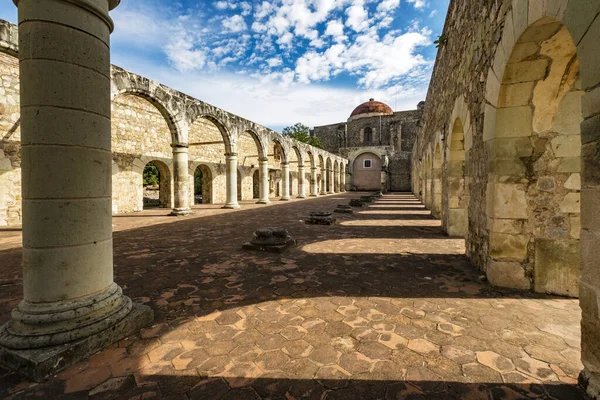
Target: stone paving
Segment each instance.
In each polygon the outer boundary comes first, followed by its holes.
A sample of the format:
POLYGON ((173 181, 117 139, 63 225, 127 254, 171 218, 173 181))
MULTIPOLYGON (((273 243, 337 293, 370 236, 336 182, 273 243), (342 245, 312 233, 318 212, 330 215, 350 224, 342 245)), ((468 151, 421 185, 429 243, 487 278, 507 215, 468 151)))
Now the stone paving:
MULTIPOLYGON (((356 192, 261 206, 244 201, 240 210, 222 210, 215 206, 196 206, 192 217, 165 217, 169 210, 153 210, 114 218, 115 279, 135 301, 150 305, 155 311, 155 324, 66 370, 44 384, 32 383, 0 368, 0 398, 17 399, 25 398, 220 399, 516 399, 529 398, 573 399, 584 398, 576 383, 580 369, 580 311, 577 300, 492 288, 464 256, 464 240, 447 237, 427 210, 411 194, 390 194, 351 214, 336 214, 337 223, 330 226, 304 224, 311 211, 332 211, 338 204, 347 203, 356 192), (281 254, 245 251, 240 248, 257 227, 284 226, 299 243, 281 254)), ((21 295, 20 231, 0 231, 0 323, 6 322, 21 295)))

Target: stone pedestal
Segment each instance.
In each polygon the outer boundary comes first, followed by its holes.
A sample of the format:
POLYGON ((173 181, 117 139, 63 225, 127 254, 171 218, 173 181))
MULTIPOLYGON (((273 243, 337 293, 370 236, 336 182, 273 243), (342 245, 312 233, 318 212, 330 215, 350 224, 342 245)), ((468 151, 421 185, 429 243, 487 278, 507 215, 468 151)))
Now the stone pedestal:
POLYGON ((329 225, 334 224, 335 220, 330 212, 311 212, 310 215, 309 219, 305 222, 306 224, 321 225, 329 225))
POLYGON ((360 208, 364 207, 364 205, 363 201, 360 200, 362 199, 358 199, 354 198, 355 199, 351 199, 349 205, 353 207, 360 207, 360 208))
POLYGON ((286 161, 281 163, 282 173, 282 195, 280 200, 283 201, 289 201, 290 199, 290 189, 289 191, 290 177, 289 165, 286 161))
POLYGON ((173 145, 174 178, 174 208, 170 214, 172 216, 180 216, 187 215, 191 213, 189 202, 190 195, 189 194, 188 153, 188 147, 181 145, 173 145))
POLYGON ((306 197, 305 178, 305 169, 303 165, 299 165, 298 168, 298 194, 297 198, 304 198, 306 197))
POLYGON ((338 204, 336 210, 335 208, 334 212, 339 213, 352 213, 354 212, 352 206, 350 205, 342 205, 338 204))
POLYGON ((221 208, 228 209, 235 209, 240 208, 238 201, 237 186, 237 153, 227 153, 226 156, 226 204, 221 208))
POLYGON ((319 170, 315 167, 312 167, 311 170, 311 197, 317 197, 318 195, 318 185, 317 170, 319 170))
POLYGON ((23 209, 23 301, 12 311, 12 320, 0 329, 0 362, 38 381, 135 332, 153 319, 152 309, 145 306, 134 306, 113 280, 111 181, 111 126, 109 36, 113 28, 108 12, 118 1, 51 0, 17 1, 19 16, 19 50, 21 81, 21 110, 23 209))
POLYGON ((296 242, 284 228, 263 228, 254 232, 253 239, 249 242, 243 244, 242 248, 248 250, 264 251, 267 252, 281 253, 287 248, 296 244, 296 242))
POLYGON ((270 204, 269 195, 269 181, 268 158, 263 158, 259 160, 259 199, 256 204, 270 204))

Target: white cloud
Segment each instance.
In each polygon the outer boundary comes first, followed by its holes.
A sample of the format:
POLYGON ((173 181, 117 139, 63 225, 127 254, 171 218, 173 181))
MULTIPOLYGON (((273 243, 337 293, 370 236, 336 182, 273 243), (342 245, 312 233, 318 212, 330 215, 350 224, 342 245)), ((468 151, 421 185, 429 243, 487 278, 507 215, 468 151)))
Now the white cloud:
POLYGON ((325 34, 334 37, 335 41, 342 42, 348 38, 344 35, 344 25, 341 20, 332 20, 327 23, 325 34))
POLYGON ((226 31, 233 33, 241 32, 247 30, 247 26, 244 18, 240 15, 235 15, 230 17, 223 20, 222 24, 226 31))
POLYGON ((427 2, 424 0, 407 0, 409 4, 410 3, 411 3, 415 6, 414 7, 418 9, 423 8, 427 5, 427 2))
POLYGON ((368 20, 368 11, 364 7, 364 0, 354 0, 353 4, 346 10, 347 18, 346 25, 352 28, 354 31, 359 32, 364 30, 369 27, 368 20))
POLYGON ((283 64, 281 57, 274 57, 267 60, 266 59, 268 66, 272 68, 277 67, 283 64))

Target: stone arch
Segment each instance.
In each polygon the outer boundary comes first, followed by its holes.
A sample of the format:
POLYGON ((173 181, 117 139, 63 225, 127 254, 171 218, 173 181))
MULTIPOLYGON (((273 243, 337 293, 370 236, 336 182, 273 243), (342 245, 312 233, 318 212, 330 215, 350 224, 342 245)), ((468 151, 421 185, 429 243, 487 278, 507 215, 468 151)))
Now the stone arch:
POLYGON ((372 151, 361 151, 357 156, 353 158, 352 173, 352 186, 353 190, 366 191, 381 190, 381 169, 382 163, 381 156, 372 151))
POLYGON ((211 168, 205 164, 193 165, 193 170, 190 174, 193 180, 194 184, 192 185, 193 189, 193 193, 194 201, 190 204, 213 204, 213 174, 211 168), (201 179, 197 176, 201 173, 201 179))
POLYGON ((580 269, 580 187, 582 99, 584 93, 581 86, 578 54, 573 38, 565 25, 558 18, 540 15, 537 19, 530 18, 529 23, 517 37, 507 39, 507 52, 488 75, 486 98, 496 99, 486 109, 484 135, 483 139, 489 151, 486 213, 489 221, 489 252, 485 271, 492 284, 578 297, 580 269))
POLYGON ((204 120, 208 121, 214 125, 218 130, 220 134, 223 141, 224 149, 224 154, 234 153, 236 149, 229 129, 227 127, 219 118, 211 114, 197 113, 190 121, 190 130, 187 142, 191 146, 195 145, 191 140, 191 134, 194 127, 198 121, 204 120))
POLYGON ((300 171, 299 167, 303 165, 304 158, 302 153, 297 144, 293 144, 289 153, 290 175, 290 183, 289 181, 290 189, 290 196, 294 196, 300 194, 300 171))
POLYGON ((112 103, 120 96, 125 95, 130 95, 137 96, 144 99, 153 105, 161 114, 166 122, 171 135, 171 141, 173 144, 184 143, 182 133, 175 118, 175 114, 169 109, 165 103, 160 100, 149 91, 144 88, 138 87, 132 87, 118 88, 112 91, 111 96, 112 103))
POLYGON ((275 157, 280 156, 280 162, 285 163, 289 163, 289 151, 282 140, 279 139, 276 134, 273 134, 272 137, 271 141, 274 143, 275 157))
POLYGON ((145 97, 135 93, 125 91, 113 98, 111 106, 111 148, 113 164, 112 179, 112 205, 114 213, 123 213, 143 210, 143 199, 142 176, 145 165, 152 160, 157 160, 170 167, 173 159, 173 131, 160 109, 152 102, 145 97))
POLYGON ((143 183, 143 174, 146 167, 151 164, 157 168, 159 173, 158 206, 161 208, 173 208, 173 194, 172 173, 168 165, 161 160, 155 159, 151 159, 145 163, 141 176, 142 176, 143 196, 141 200, 141 209, 149 208, 145 205, 148 194, 143 183))
POLYGON ((331 193, 333 188, 332 187, 333 182, 331 180, 332 164, 332 160, 328 155, 325 161, 325 172, 326 170, 325 177, 325 181, 324 179, 325 185, 325 189, 327 193, 331 193))
POLYGON ((432 161, 432 176, 431 183, 432 205, 432 215, 441 219, 442 215, 442 167, 443 163, 442 148, 439 132, 434 143, 434 149, 432 161))
POLYGON ((445 163, 444 167, 446 174, 446 185, 444 185, 445 193, 443 193, 443 209, 448 211, 442 213, 442 225, 447 234, 451 236, 459 236, 466 237, 468 222, 468 191, 466 186, 467 178, 465 172, 465 159, 466 155, 464 143, 465 141, 464 125, 461 118, 455 118, 451 124, 446 142, 445 163))
POLYGON ((339 192, 340 190, 340 169, 338 160, 335 160, 333 164, 334 178, 333 185, 334 183, 334 192, 339 192))

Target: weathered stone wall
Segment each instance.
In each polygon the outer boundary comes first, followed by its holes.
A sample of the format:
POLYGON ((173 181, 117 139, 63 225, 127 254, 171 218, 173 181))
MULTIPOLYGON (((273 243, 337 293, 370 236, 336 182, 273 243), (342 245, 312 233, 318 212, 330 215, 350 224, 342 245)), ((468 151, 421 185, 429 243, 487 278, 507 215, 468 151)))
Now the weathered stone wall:
POLYGON ((413 153, 413 187, 433 212, 439 207, 443 226, 449 233, 466 237, 468 255, 494 285, 581 297, 582 315, 582 355, 590 394, 597 396, 600 388, 600 325, 597 305, 600 294, 598 263, 599 232, 600 164, 600 68, 600 3, 580 0, 508 0, 483 3, 452 0, 443 33, 447 41, 440 46, 429 90, 420 132, 413 153), (439 163, 435 150, 442 149, 439 163), (441 187, 441 201, 436 197, 441 187))
MULTIPOLYGON (((348 122, 315 127, 312 132, 314 136, 320 138, 327 150, 341 155, 349 160, 352 167, 356 156, 360 156, 363 152, 372 150, 381 157, 386 156, 388 160, 388 165, 385 172, 386 182, 381 189, 396 191, 411 191, 411 162, 412 150, 418 131, 419 121, 422 114, 421 110, 397 112, 388 116, 377 116, 356 118, 348 122), (365 143, 364 128, 372 128, 372 143, 365 143), (385 152, 380 152, 382 148, 386 148, 385 152)), ((352 175, 350 175, 348 181, 349 187, 357 186, 352 184, 352 175)))
POLYGON ((18 59, 8 54, 0 53, 0 174, 0 226, 17 225, 21 223, 21 200, 20 141, 19 78, 19 72, 18 59))
MULTIPOLYGON (((268 157, 273 180, 271 196, 280 195, 280 190, 275 190, 281 178, 281 160, 297 157, 292 149, 295 145, 303 160, 308 160, 307 152, 311 151, 313 155, 330 157, 347 164, 344 159, 281 135, 264 127, 115 66, 111 66, 112 95, 113 213, 137 212, 143 208, 142 174, 146 163, 154 161, 164 177, 160 195, 162 207, 174 207, 173 157, 171 145, 189 146, 190 204, 194 204, 193 173, 198 166, 203 165, 211 179, 208 191, 211 203, 225 203, 226 196, 225 153, 234 153, 238 155, 239 186, 239 200, 252 200, 255 183, 253 178, 260 157, 268 157), (274 149, 275 140, 281 148, 276 156, 274 149)), ((0 226, 21 224, 21 214, 19 106, 19 82, 17 34, 16 26, 0 19, 0 132, 2 136, 0 156, 0 226)), ((292 194, 298 194, 297 161, 290 163, 292 194)))

